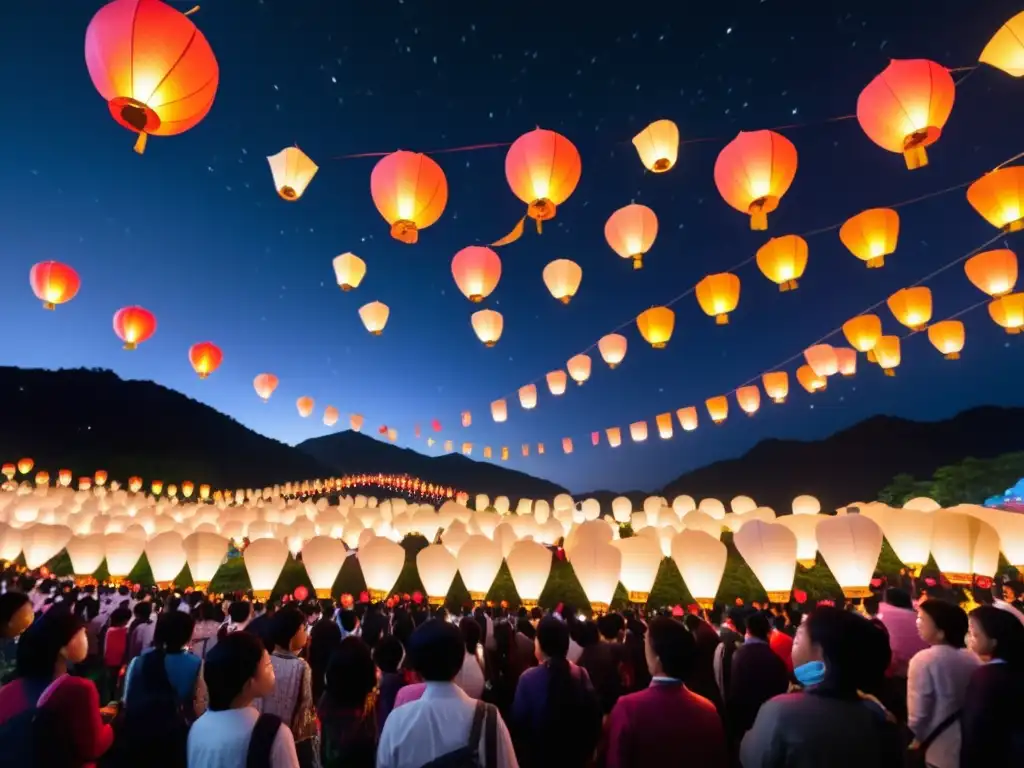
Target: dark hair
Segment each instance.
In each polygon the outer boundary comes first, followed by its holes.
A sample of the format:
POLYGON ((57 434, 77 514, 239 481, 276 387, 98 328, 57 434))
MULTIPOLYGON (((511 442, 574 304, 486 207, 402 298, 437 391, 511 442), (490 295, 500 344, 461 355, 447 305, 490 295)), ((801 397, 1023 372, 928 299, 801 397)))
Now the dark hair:
POLYGON ((78 600, 75 607, 75 612, 83 622, 89 622, 94 619, 99 615, 99 602, 93 597, 87 596, 78 600))
POLYGON ((348 633, 352 632, 356 629, 357 623, 357 615, 352 611, 348 610, 344 610, 339 613, 338 619, 341 629, 348 633))
POLYGON ((70 611, 62 607, 54 607, 34 622, 24 633, 18 643, 14 678, 53 679, 56 665, 62 648, 66 646, 84 627, 83 623, 70 611))
POLYGON ((463 636, 466 650, 466 653, 475 654, 481 641, 481 631, 480 626, 476 618, 472 617, 464 617, 459 624, 459 629, 463 636))
POLYGON ((980 606, 972 611, 969 618, 979 624, 986 635, 997 643, 992 657, 1014 664, 1024 663, 1024 625, 1018 617, 1006 610, 993 606, 980 606))
POLYGON ((608 640, 612 640, 617 639, 619 635, 623 630, 625 626, 625 621, 618 613, 609 613, 601 616, 596 620, 597 628, 601 636, 608 640))
POLYGON ((362 709, 368 695, 377 685, 376 669, 369 646, 359 638, 351 636, 344 639, 331 657, 326 673, 326 682, 325 695, 330 697, 335 705, 342 708, 362 709))
POLYGON ((860 687, 864 692, 881 698, 886 690, 886 674, 892 660, 892 652, 888 630, 879 618, 870 618, 861 622, 863 626, 860 630, 862 638, 860 645, 864 679, 860 682, 860 687))
POLYGON ((121 606, 112 611, 110 615, 109 622, 109 627, 125 627, 132 618, 132 613, 128 608, 121 606))
POLYGON ((771 630, 771 625, 767 617, 762 612, 757 612, 749 616, 746 622, 746 633, 753 637, 764 641, 768 640, 771 630))
POLYGON ((426 682, 451 682, 461 669, 465 654, 465 645, 462 634, 458 628, 446 621, 435 619, 426 622, 413 632, 408 645, 408 654, 411 665, 426 682))
POLYGON ((148 622, 152 615, 153 606, 151 602, 145 601, 137 602, 132 611, 134 620, 133 625, 148 622))
POLYGON ((570 639, 569 630, 565 622, 554 616, 548 616, 541 620, 537 627, 537 640, 543 653, 551 659, 560 659, 564 660, 568 652, 570 639))
POLYGON ((311 672, 313 703, 317 703, 325 688, 326 675, 331 657, 341 644, 341 630, 331 618, 325 617, 312 626, 310 633, 310 641, 308 651, 308 661, 311 672))
POLYGON ((885 602, 890 605, 901 608, 912 609, 913 605, 910 594, 906 590, 896 587, 888 589, 885 594, 885 602))
POLYGON ((747 624, 747 613, 744 609, 738 608, 732 608, 727 612, 728 619, 731 620, 736 632, 742 635, 746 634, 747 624))
POLYGON ((683 624, 691 633, 695 633, 699 628, 703 620, 698 616, 688 612, 683 618, 683 624))
POLYGON ((305 617, 300 610, 292 606, 286 606, 272 615, 269 619, 269 639, 276 647, 289 648, 292 639, 305 624, 305 617))
POLYGON ((195 621, 190 615, 179 610, 173 610, 159 615, 154 629, 153 644, 154 648, 162 648, 168 652, 178 652, 190 641, 194 629, 195 621))
POLYGON ((373 651, 373 658, 382 673, 393 673, 397 672, 402 660, 404 653, 404 649, 400 641, 393 636, 389 635, 384 637, 378 642, 373 651))
POLYGON ((869 616, 875 616, 879 613, 880 598, 876 595, 872 595, 863 599, 863 603, 864 609, 869 616))
POLYGON ((214 621, 220 623, 223 619, 223 612, 219 606, 209 601, 203 601, 199 606, 198 612, 200 620, 207 621, 214 621))
POLYGON ((956 648, 961 649, 966 647, 966 636, 968 629, 968 620, 966 612, 958 606, 937 598, 930 598, 920 603, 918 609, 928 615, 937 627, 944 635, 943 643, 956 648))
POLYGON ((516 630, 531 640, 534 640, 536 636, 536 632, 534 626, 528 618, 523 617, 518 620, 516 626, 516 630))
POLYGON ((595 621, 578 622, 578 635, 577 642, 583 648, 598 644, 600 640, 600 635, 595 621))
POLYGON ((251 617, 253 610, 252 604, 247 601, 238 600, 231 603, 228 608, 228 616, 233 623, 238 624, 246 621, 251 617))
POLYGON ((664 617, 656 617, 648 624, 648 635, 652 650, 660 661, 666 675, 673 678, 684 681, 690 677, 695 663, 696 643, 690 631, 680 622, 672 618, 664 617))
POLYGON ((862 628, 866 620, 856 614, 830 606, 822 606, 809 613, 803 623, 811 643, 818 645, 821 649, 826 668, 824 681, 818 687, 848 697, 854 697, 864 678, 863 670, 862 645, 864 635, 862 628))
POLYGON ((30 603, 30 599, 25 593, 14 591, 0 594, 0 628, 6 629, 7 626, 16 613, 25 605, 30 603))
POLYGON ((241 693, 246 683, 256 675, 266 649, 258 637, 247 632, 233 632, 221 639, 206 655, 203 666, 203 674, 208 692, 209 708, 213 711, 221 711, 229 709, 233 700, 241 693))

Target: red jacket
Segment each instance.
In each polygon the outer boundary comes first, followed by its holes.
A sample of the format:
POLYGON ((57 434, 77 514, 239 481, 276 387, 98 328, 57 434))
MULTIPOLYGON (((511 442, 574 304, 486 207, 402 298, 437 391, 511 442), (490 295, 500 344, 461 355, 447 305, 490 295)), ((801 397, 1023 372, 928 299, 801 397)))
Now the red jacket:
POLYGON ((769 643, 771 648, 782 660, 785 664, 788 672, 792 674, 794 670, 792 658, 793 638, 787 634, 778 630, 773 630, 769 638, 769 643))

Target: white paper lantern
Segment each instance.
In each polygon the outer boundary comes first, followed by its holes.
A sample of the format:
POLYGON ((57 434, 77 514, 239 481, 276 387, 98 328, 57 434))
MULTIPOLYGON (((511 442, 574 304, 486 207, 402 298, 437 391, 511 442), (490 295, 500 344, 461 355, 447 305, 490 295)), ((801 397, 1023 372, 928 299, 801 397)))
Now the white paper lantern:
POLYGON ((701 607, 708 611, 713 607, 725 569, 728 555, 727 547, 718 539, 701 530, 683 530, 674 537, 672 543, 672 557, 690 593, 701 607))
POLYGON ((524 607, 529 609, 536 606, 547 582, 552 568, 552 552, 544 546, 535 542, 523 540, 515 543, 506 559, 511 576, 524 607))
POLYGON ((440 544, 431 544, 418 553, 416 559, 418 573, 426 591, 429 604, 439 606, 444 604, 445 600, 458 569, 458 564, 454 555, 444 546, 440 544))

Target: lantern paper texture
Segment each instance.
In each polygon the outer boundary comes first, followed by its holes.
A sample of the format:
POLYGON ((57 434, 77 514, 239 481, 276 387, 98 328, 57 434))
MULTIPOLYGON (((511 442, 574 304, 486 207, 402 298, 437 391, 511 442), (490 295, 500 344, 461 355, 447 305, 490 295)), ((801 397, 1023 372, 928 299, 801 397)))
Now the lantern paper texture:
POLYGON ((473 600, 483 600, 497 576, 502 560, 502 552, 497 544, 483 535, 471 535, 460 548, 457 555, 458 567, 464 583, 473 600))
POLYGON ((698 529, 687 529, 678 533, 673 537, 671 545, 671 555, 687 588, 701 606, 707 608, 712 606, 719 589, 726 565, 728 554, 727 547, 716 537, 698 529))
POLYGON ((767 523, 754 519, 734 534, 734 544, 767 593, 771 602, 787 602, 792 588, 795 573, 797 545, 796 538, 792 531, 776 523, 767 523))
POLYGON ((527 604, 535 604, 539 599, 548 580, 552 566, 552 554, 548 548, 534 541, 520 540, 514 543, 505 559, 518 594, 527 604))
POLYGON ((458 569, 458 564, 454 555, 443 544, 430 544, 416 555, 417 570, 428 596, 428 600, 435 604, 439 601, 443 604, 444 599, 447 595, 458 569))
POLYGON ((847 598, 861 598, 871 596, 870 584, 882 548, 883 534, 881 529, 874 521, 860 515, 844 515, 840 516, 827 516, 819 522, 816 532, 818 548, 830 570, 847 598))

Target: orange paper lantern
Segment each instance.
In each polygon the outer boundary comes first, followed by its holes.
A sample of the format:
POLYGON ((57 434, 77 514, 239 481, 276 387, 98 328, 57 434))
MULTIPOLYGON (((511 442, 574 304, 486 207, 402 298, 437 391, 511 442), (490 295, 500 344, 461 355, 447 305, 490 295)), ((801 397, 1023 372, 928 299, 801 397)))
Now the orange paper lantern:
POLYGON ((920 331, 926 327, 932 316, 932 295, 930 289, 924 286, 917 286, 899 290, 887 299, 887 304, 895 319, 903 325, 914 331, 920 331))
POLYGON ((1004 24, 995 34, 986 45, 979 58, 979 62, 992 66, 1014 77, 1024 76, 1024 11, 1017 14, 1004 24))
POLYGON ((624 358, 627 350, 628 344, 626 337, 616 333, 604 335, 598 342, 598 348, 602 358, 611 369, 615 369, 620 364, 624 358))
POLYGON ((847 377, 855 375, 857 366, 857 350, 847 347, 834 348, 838 363, 838 370, 840 374, 847 377))
POLYGON ((308 396, 302 396, 297 399, 296 406, 300 417, 305 418, 311 415, 315 404, 314 399, 308 396))
POLYGON ((454 255, 451 265, 452 273, 459 290, 472 302, 478 303, 491 294, 497 286, 501 275, 501 261, 498 255, 490 248, 478 246, 467 246, 454 255))
POLYGON ((581 173, 581 160, 578 150, 567 138, 555 132, 538 128, 519 137, 510 147, 506 156, 505 165, 506 178, 514 194, 528 205, 527 216, 535 220, 538 232, 542 232, 542 222, 555 217, 557 207, 566 201, 577 186, 581 173))
POLYGON ((740 280, 736 275, 729 273, 720 273, 707 276, 696 285, 695 292, 698 303, 706 314, 715 318, 717 324, 721 325, 728 324, 729 320, 728 316, 738 305, 740 294, 740 280))
POLYGON ((658 219, 650 208, 637 204, 631 204, 615 211, 608 219, 605 226, 605 237, 611 248, 623 259, 631 259, 635 270, 643 267, 643 258, 653 245, 658 233, 658 219))
POLYGON ((583 272, 581 267, 576 263, 567 259, 557 259, 546 265, 542 273, 542 278, 551 295, 564 304, 568 304, 572 298, 577 292, 581 283, 583 272))
POLYGON ((124 349, 133 350, 140 344, 151 338, 155 332, 157 323, 154 315, 143 307, 133 306, 120 309, 114 314, 113 321, 114 332, 124 343, 124 349))
POLYGON ((900 338, 897 336, 881 336, 873 350, 878 364, 882 369, 886 376, 895 376, 895 368, 901 363, 901 355, 900 338))
POLYGON ((1012 293, 1001 297, 991 302, 988 307, 990 317, 1010 334, 1019 334, 1024 326, 1024 293, 1012 293))
POLYGON ((796 375, 798 382, 804 387, 807 392, 812 393, 826 389, 827 381, 825 377, 817 375, 809 365, 802 365, 797 370, 796 375))
POLYGON ((685 431, 694 431, 698 426, 698 413, 695 406, 688 406, 677 410, 676 415, 681 427, 685 431))
POLYGON ((448 197, 448 186, 444 172, 434 160, 424 154, 400 150, 381 158, 371 173, 371 196, 378 211, 391 227, 392 237, 406 244, 413 244, 418 241, 419 231, 432 225, 439 219, 445 209, 448 197))
POLYGON ((798 286, 797 280, 804 274, 808 259, 808 247, 805 239, 797 235, 788 235, 778 238, 773 238, 758 250, 755 258, 758 267, 767 278, 779 285, 779 291, 795 290, 798 286))
POLYGON ((965 344, 965 331, 964 324, 958 320, 948 320, 938 322, 928 327, 927 334, 929 340, 936 349, 943 354, 946 360, 956 360, 960 358, 960 354, 965 344))
POLYGON ((672 413, 663 413, 656 416, 656 424, 659 435, 662 439, 669 439, 673 437, 673 432, 672 413))
POLYGON ((570 359, 567 363, 567 367, 570 377, 579 385, 581 385, 590 378, 592 365, 591 358, 585 354, 578 354, 570 359))
POLYGON ((664 349, 673 334, 675 316, 673 311, 666 307, 652 307, 639 315, 636 322, 639 330, 644 339, 655 349, 664 349))
POLYGON ((838 357, 833 347, 827 344, 819 344, 808 348, 804 352, 804 356, 808 364, 817 376, 822 377, 827 377, 833 375, 838 372, 838 357))
POLYGON ((210 342, 200 342, 192 346, 189 350, 189 361, 201 380, 205 379, 220 366, 223 358, 222 351, 214 344, 210 342))
POLYGON ((794 179, 798 163, 797 149, 789 140, 780 134, 768 129, 751 132, 741 132, 719 154, 714 167, 715 183, 724 200, 735 209, 750 215, 751 230, 767 230, 767 215, 775 210, 794 179))
POLYGON ((57 304, 63 304, 73 299, 80 289, 80 279, 76 271, 69 266, 55 261, 47 261, 35 264, 30 271, 30 284, 35 294, 43 303, 44 309, 53 310, 57 304))
POLYGON ((766 394, 776 403, 780 404, 785 402, 789 389, 789 379, 787 371, 776 371, 765 373, 762 377, 762 383, 766 394))
POLYGON ((882 334, 882 326, 880 318, 872 313, 851 318, 843 324, 842 329, 845 337, 851 346, 858 351, 869 354, 869 361, 871 357, 871 353, 882 334))
POLYGON ((712 397, 706 400, 705 404, 713 423, 718 424, 722 423, 727 418, 728 412, 728 401, 725 395, 712 397))
POLYGON ((884 264, 884 257, 893 253, 897 246, 900 222, 898 213, 893 209, 879 208, 864 211, 848 219, 841 227, 839 235, 842 242, 857 258, 865 262, 868 268, 881 268, 884 264))
POLYGON ((976 254, 965 262, 965 272, 970 282, 985 293, 995 298, 1008 294, 1014 289, 1018 275, 1018 265, 1017 258, 1014 252, 1008 249, 997 249, 976 254))
POLYGON ((755 385, 749 385, 738 388, 735 393, 737 402, 740 407, 748 416, 752 416, 756 413, 760 406, 760 391, 755 385))
POLYGON ((565 371, 559 370, 550 372, 546 376, 546 382, 552 395, 558 396, 565 393, 567 384, 568 377, 565 371))
POLYGON ((615 448, 620 446, 622 441, 621 430, 619 427, 606 428, 606 436, 610 447, 615 448))
POLYGON ((1011 166, 994 170, 974 182, 967 189, 967 200, 975 210, 992 225, 1008 233, 1024 230, 1024 166, 1011 166))
POLYGON ((255 391, 264 402, 268 401, 270 397, 276 389, 279 382, 278 377, 270 373, 263 373, 256 376, 253 383, 255 391))

